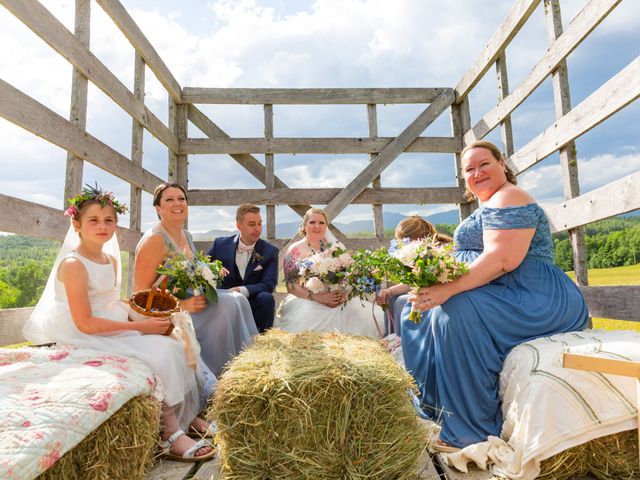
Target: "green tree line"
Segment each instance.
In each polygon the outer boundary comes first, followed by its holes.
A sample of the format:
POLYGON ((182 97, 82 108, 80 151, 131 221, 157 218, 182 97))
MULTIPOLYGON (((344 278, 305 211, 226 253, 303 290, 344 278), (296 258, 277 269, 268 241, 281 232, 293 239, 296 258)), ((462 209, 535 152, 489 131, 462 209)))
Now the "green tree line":
MULTIPOLYGON (((13 235, 0 236, 0 308, 26 307, 35 305, 41 294, 60 246, 60 242, 44 239, 13 235)), ((640 263, 640 218, 636 217, 609 219, 593 223, 585 228, 589 268, 606 268, 640 263)), ((570 241, 566 232, 554 235, 554 245, 557 265, 565 271, 573 270, 573 264, 570 241)), ((438 231, 452 235, 456 225, 436 225, 438 231)), ((393 237, 394 229, 387 229, 384 236, 393 237)), ((371 232, 363 232, 354 236, 372 235, 371 232)), ((123 268, 125 272, 127 256, 125 254, 123 268)), ((123 288, 126 292, 126 286, 123 281, 123 288)))

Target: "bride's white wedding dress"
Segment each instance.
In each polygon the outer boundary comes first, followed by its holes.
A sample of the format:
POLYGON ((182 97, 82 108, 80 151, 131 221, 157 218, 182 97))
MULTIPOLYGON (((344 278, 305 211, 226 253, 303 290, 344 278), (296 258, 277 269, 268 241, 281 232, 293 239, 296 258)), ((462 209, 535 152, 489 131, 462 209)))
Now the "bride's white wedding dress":
POLYGON ((171 336, 155 335, 144 335, 137 331, 124 331, 101 335, 87 334, 78 330, 69 310, 64 284, 57 279, 57 272, 61 261, 68 257, 73 257, 81 261, 88 273, 88 294, 93 316, 124 322, 128 322, 128 310, 126 305, 119 300, 120 285, 112 264, 98 264, 73 251, 57 259, 42 297, 25 325, 23 332, 26 338, 35 343, 53 342, 93 349, 109 353, 137 358, 149 366, 162 383, 164 394, 163 402, 174 409, 182 429, 187 427, 200 410, 199 387, 196 378, 196 372, 188 367, 182 343, 171 336))
MULTIPOLYGON (((274 327, 293 333, 301 332, 309 330, 325 332, 331 332, 335 331, 374 338, 380 338, 374 321, 374 315, 382 330, 384 329, 382 309, 376 305, 372 307, 372 303, 361 301, 355 298, 340 306, 332 308, 315 301, 297 297, 290 293, 280 305, 276 313, 274 327)), ((296 282, 299 274, 295 263, 314 254, 309 246, 301 245, 288 250, 284 260, 285 279, 289 282, 296 282)))

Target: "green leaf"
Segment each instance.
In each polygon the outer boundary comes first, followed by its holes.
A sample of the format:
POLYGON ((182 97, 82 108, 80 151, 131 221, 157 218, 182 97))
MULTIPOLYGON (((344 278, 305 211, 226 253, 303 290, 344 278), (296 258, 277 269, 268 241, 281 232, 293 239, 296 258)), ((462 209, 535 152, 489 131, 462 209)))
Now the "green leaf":
POLYGON ((205 295, 207 299, 210 303, 214 304, 218 303, 218 295, 216 289, 211 286, 212 285, 206 284, 205 287, 205 295))

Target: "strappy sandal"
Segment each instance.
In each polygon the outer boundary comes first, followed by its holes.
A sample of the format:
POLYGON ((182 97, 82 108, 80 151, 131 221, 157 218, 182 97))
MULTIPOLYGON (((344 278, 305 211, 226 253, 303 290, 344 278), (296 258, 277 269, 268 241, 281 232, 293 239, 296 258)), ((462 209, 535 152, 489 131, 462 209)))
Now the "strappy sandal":
POLYGON ((207 460, 211 458, 215 455, 215 448, 205 439, 198 440, 195 444, 186 450, 182 455, 178 455, 171 452, 171 448, 178 439, 183 436, 186 435, 184 431, 180 429, 173 433, 169 438, 162 442, 162 447, 163 451, 162 456, 168 459, 184 462, 197 462, 207 460), (211 447, 211 452, 203 455, 196 456, 195 453, 203 447, 211 447))
POLYGON ((211 421, 204 432, 199 430, 191 424, 189 430, 187 434, 190 438, 199 439, 214 439, 217 432, 217 427, 215 423, 211 421))
POLYGON ((457 447, 451 446, 445 443, 439 438, 435 439, 437 440, 432 441, 431 446, 432 449, 440 453, 454 453, 460 451, 461 449, 457 447))

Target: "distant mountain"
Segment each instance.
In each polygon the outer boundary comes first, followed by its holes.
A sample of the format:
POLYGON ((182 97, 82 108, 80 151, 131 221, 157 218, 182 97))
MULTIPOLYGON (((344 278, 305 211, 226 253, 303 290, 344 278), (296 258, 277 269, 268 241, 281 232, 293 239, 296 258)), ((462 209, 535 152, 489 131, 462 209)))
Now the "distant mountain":
MULTIPOLYGON (((360 232, 373 232, 373 219, 369 220, 359 220, 347 223, 337 222, 335 224, 341 231, 348 235, 360 232)), ((458 210, 450 210, 452 211, 443 212, 424 217, 433 224, 458 224, 458 210)), ((292 222, 280 223, 276 225, 276 234, 277 238, 291 238, 296 234, 300 226, 300 221, 292 222)), ((199 241, 211 240, 221 236, 230 236, 237 232, 230 230, 222 230, 214 229, 209 231, 194 234, 194 240, 199 241)), ((406 215, 392 212, 386 212, 382 215, 385 228, 395 228, 400 221, 406 217, 406 215)))

